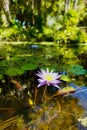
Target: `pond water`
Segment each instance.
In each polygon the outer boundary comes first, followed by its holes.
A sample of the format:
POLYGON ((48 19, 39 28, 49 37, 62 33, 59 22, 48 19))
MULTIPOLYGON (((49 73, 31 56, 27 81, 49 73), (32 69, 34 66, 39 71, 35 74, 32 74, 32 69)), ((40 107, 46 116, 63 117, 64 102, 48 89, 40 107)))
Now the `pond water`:
MULTIPOLYGON (((46 42, 42 43, 21 43, 1 44, 0 49, 0 130, 56 130, 83 130, 87 129, 87 118, 86 120, 87 112, 87 101, 86 103, 87 98, 86 93, 87 89, 86 88, 87 84, 86 80, 87 76, 86 69, 86 60, 87 54, 86 56, 87 47, 83 45, 76 45, 70 46, 62 45, 57 45, 57 43, 49 43, 46 42), (41 98, 43 93, 43 87, 41 87, 38 91, 38 96, 36 96, 37 90, 37 88, 36 90, 38 84, 36 74, 39 69, 41 68, 45 69, 48 68, 57 72, 61 74, 67 75, 72 79, 71 82, 73 83, 68 83, 69 85, 76 89, 75 93, 71 93, 64 95, 59 95, 55 96, 55 92, 57 93, 58 90, 52 88, 46 96, 44 102, 41 102, 41 98)), ((62 88, 66 86, 67 82, 64 81, 60 86, 62 88)))

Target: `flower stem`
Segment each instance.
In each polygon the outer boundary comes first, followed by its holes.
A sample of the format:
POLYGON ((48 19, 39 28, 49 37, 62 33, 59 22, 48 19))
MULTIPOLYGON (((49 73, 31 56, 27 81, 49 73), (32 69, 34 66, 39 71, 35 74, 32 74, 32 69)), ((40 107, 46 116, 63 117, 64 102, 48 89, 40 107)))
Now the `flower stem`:
POLYGON ((42 96, 42 100, 40 101, 43 101, 46 91, 47 87, 47 84, 44 89, 43 95, 42 96))

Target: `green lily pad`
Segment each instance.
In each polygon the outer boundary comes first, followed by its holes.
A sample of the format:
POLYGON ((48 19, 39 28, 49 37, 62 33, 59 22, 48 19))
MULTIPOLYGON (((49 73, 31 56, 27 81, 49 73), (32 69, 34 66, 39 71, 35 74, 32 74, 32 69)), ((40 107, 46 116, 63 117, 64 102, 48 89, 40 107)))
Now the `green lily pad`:
POLYGON ((87 73, 87 72, 82 66, 78 65, 71 65, 68 69, 69 72, 76 75, 83 75, 87 73))
POLYGON ((33 70, 37 68, 37 65, 31 64, 26 64, 21 67, 23 70, 33 70))
POLYGON ((17 56, 15 56, 9 59, 12 61, 17 61, 22 60, 22 58, 17 56))
POLYGON ((68 76, 64 75, 63 75, 59 78, 62 80, 68 82, 72 81, 71 80, 68 76))
POLYGON ((11 68, 7 70, 6 70, 5 74, 11 76, 15 76, 23 74, 25 72, 21 69, 17 68, 11 68))
POLYGON ((4 76, 0 74, 0 81, 3 77, 4 76))

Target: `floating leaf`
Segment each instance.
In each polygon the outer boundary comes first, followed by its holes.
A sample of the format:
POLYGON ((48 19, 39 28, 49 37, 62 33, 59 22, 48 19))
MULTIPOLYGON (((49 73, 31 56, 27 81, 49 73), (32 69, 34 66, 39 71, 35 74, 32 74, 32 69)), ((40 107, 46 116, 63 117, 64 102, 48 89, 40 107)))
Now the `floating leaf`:
POLYGON ((0 81, 3 77, 4 76, 0 74, 0 81))
POLYGON ((23 71, 20 67, 20 69, 17 69, 18 75, 22 75, 24 73, 24 69, 23 71))
POLYGON ((37 65, 31 64, 26 64, 21 67, 23 70, 33 70, 37 68, 37 65))
POLYGON ((75 90, 76 89, 70 86, 68 86, 64 88, 63 87, 62 92, 74 92, 75 90))
POLYGON ((5 74, 9 75, 10 76, 15 76, 23 74, 25 72, 21 69, 17 68, 11 68, 7 70, 6 70, 5 74))
POLYGON ((68 76, 64 75, 63 75, 59 78, 62 80, 68 82, 72 81, 71 80, 68 76))
POLYGON ((12 61, 17 61, 22 60, 22 58, 17 56, 15 56, 9 59, 12 61))
POLYGON ((87 72, 82 66, 78 65, 71 65, 68 69, 69 72, 74 74, 77 75, 83 75, 87 73, 87 72))

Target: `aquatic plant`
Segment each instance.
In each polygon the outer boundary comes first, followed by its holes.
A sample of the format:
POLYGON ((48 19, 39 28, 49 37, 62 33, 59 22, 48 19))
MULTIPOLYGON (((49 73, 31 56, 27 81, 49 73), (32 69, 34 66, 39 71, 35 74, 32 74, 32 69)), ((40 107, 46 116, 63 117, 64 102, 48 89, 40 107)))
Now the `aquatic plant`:
POLYGON ((57 73, 53 72, 53 70, 49 71, 48 67, 46 70, 40 69, 42 70, 37 72, 39 73, 35 74, 39 77, 38 81, 39 81, 38 87, 45 86, 42 98, 42 102, 45 95, 47 87, 47 86, 51 86, 51 85, 58 88, 59 90, 60 88, 58 85, 62 82, 58 79, 62 76, 57 73))
POLYGON ((46 71, 42 69, 40 69, 42 70, 37 72, 39 73, 35 74, 39 77, 38 81, 39 81, 38 87, 40 87, 44 85, 49 85, 47 86, 53 85, 55 87, 59 88, 59 89, 61 88, 57 85, 61 83, 62 82, 58 79, 62 76, 57 73, 53 72, 53 70, 49 71, 48 67, 46 70, 46 71))

